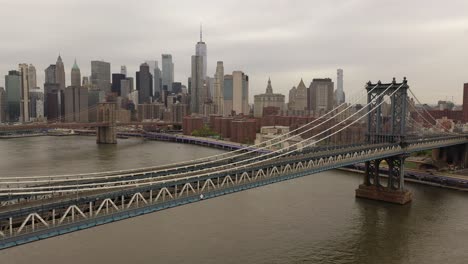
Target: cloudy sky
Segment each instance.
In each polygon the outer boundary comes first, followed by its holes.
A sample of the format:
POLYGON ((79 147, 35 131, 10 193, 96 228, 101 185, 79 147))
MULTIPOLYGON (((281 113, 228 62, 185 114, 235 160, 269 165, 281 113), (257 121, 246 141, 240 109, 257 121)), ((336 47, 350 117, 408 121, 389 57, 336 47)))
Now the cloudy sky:
POLYGON ((394 76, 400 79, 406 75, 414 92, 425 102, 433 103, 440 99, 454 99, 456 103, 462 103, 462 87, 464 82, 468 82, 468 0, 462 0, 291 0, 275 0, 235 1, 221 0, 175 1, 143 0, 133 1, 111 0, 26 0, 20 1, 0 0, 0 26, 2 38, 0 42, 0 86, 4 86, 3 75, 23 62, 35 64, 38 72, 38 83, 42 86, 45 67, 56 62, 57 54, 61 54, 65 64, 68 85, 70 81, 70 70, 75 56, 83 75, 90 75, 90 60, 103 60, 111 62, 113 72, 119 72, 121 65, 126 65, 132 76, 144 60, 161 60, 161 53, 172 53, 175 66, 175 80, 186 84, 190 69, 190 56, 194 54, 199 35, 199 23, 203 22, 204 36, 208 49, 208 73, 213 76, 217 60, 223 60, 226 73, 240 69, 250 76, 250 87, 251 95, 264 92, 268 77, 271 76, 274 92, 286 93, 303 78, 307 85, 315 78, 330 77, 335 80, 337 67, 344 69, 344 90, 351 96, 369 80, 389 81, 394 76))

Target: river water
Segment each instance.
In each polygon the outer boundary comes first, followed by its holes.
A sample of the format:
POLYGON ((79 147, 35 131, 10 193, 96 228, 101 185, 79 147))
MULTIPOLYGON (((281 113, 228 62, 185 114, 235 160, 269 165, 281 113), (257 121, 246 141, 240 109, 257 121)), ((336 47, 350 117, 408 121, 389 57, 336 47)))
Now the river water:
MULTIPOLYGON (((65 263, 69 264, 96 263, 128 264, 133 263, 352 263, 468 263, 468 193, 414 184, 406 185, 413 192, 414 200, 410 205, 401 206, 354 198, 354 190, 361 181, 362 176, 340 171, 329 171, 322 173, 215 198, 109 224, 0 251, 0 264, 33 263, 38 264, 65 263)), ((134 139, 120 140, 117 146, 97 146, 93 137, 40 137, 0 141, 0 176, 32 174, 36 175, 122 169, 153 165, 216 154, 222 151, 196 146, 134 139)))

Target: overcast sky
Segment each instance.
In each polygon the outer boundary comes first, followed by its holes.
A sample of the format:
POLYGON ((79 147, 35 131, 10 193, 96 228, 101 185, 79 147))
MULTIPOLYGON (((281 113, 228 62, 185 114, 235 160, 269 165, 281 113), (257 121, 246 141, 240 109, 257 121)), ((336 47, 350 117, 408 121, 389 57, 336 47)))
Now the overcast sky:
POLYGON ((208 49, 208 74, 213 76, 218 59, 224 61, 225 73, 240 69, 250 76, 250 98, 265 91, 267 80, 270 75, 274 91, 285 94, 303 78, 307 86, 315 78, 331 77, 336 82, 336 68, 344 68, 344 90, 350 96, 363 87, 368 80, 390 81, 394 76, 400 79, 406 76, 412 89, 424 102, 433 103, 439 99, 454 98, 456 103, 462 103, 462 87, 464 82, 468 82, 468 0, 335 0, 275 0, 223 1, 217 0, 177 1, 141 0, 136 1, 106 0, 26 0, 20 1, 0 0, 0 25, 2 38, 0 42, 0 86, 4 86, 3 76, 10 70, 18 68, 18 63, 33 63, 38 70, 38 85, 43 87, 44 69, 50 64, 54 64, 60 52, 64 61, 68 86, 70 79, 70 70, 76 56, 82 75, 90 75, 90 60, 104 60, 111 63, 113 72, 120 72, 120 65, 126 65, 131 77, 144 60, 158 60, 161 68, 161 53, 172 53, 175 66, 175 80, 186 84, 190 71, 190 56, 194 54, 199 35, 199 23, 203 23, 204 39, 208 49))

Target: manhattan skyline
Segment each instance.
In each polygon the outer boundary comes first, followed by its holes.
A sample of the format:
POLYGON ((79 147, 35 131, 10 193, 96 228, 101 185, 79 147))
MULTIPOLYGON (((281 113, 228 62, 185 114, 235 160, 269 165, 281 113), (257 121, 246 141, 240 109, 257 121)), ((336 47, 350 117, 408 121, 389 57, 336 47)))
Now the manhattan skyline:
POLYGON ((59 1, 48 0, 39 2, 31 1, 1 3, 5 14, 0 19, 7 37, 0 45, 2 56, 0 67, 2 87, 5 73, 17 68, 19 63, 32 63, 37 69, 37 84, 42 88, 44 81, 44 71, 61 54, 68 77, 75 58, 83 76, 90 75, 91 60, 103 60, 111 63, 113 73, 120 72, 120 65, 126 65, 130 76, 134 76, 141 63, 147 60, 157 60, 161 66, 161 54, 172 54, 175 67, 175 81, 182 81, 185 85, 190 74, 190 59, 194 52, 194 46, 199 39, 199 24, 203 22, 203 41, 207 43, 208 56, 207 75, 213 78, 217 61, 223 61, 226 71, 241 70, 250 75, 250 104, 254 94, 263 93, 270 75, 276 92, 284 94, 302 78, 308 86, 313 78, 331 78, 336 81, 336 68, 344 69, 344 90, 350 95, 363 88, 367 81, 388 81, 394 76, 398 78, 407 77, 413 90, 420 95, 421 101, 431 103, 446 99, 461 103, 462 86, 467 79, 466 43, 468 39, 468 21, 463 11, 468 8, 466 1, 450 1, 450 6, 445 3, 427 3, 423 5, 401 1, 384 3, 369 1, 296 1, 292 3, 285 1, 230 1, 216 7, 211 0, 196 4, 186 0, 175 3, 156 1, 141 1, 140 7, 130 5, 124 1, 100 1, 96 3, 89 1, 80 1, 64 4, 59 1), (18 22, 15 10, 24 10, 24 17, 18 22), (231 12, 238 12, 240 16, 230 16, 231 12), (15 27, 6 27, 14 20, 15 27))

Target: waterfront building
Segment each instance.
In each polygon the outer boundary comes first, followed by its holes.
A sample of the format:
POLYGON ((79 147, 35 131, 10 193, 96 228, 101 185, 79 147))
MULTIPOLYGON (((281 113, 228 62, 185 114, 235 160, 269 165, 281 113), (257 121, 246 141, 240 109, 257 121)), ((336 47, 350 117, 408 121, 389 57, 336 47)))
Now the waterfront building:
POLYGON ((44 116, 44 108, 43 110, 44 104, 44 94, 43 92, 40 88, 36 87, 29 90, 29 95, 30 101, 29 108, 30 116, 31 120, 35 120, 42 119, 44 116))
POLYGON ((111 89, 111 67, 110 63, 102 61, 91 61, 91 76, 90 80, 92 85, 97 89, 105 92, 109 92, 111 89))
POLYGON ((60 89, 59 84, 48 84, 46 92, 44 96, 44 114, 47 118, 48 122, 58 122, 62 121, 65 110, 64 109, 64 91, 60 89))
POLYGON ((46 68, 45 72, 44 95, 44 116, 50 121, 59 121, 59 117, 64 113, 63 103, 62 105, 63 99, 63 92, 60 88, 60 84, 57 81, 57 65, 53 64, 46 68))
POLYGON ((20 98, 21 96, 20 105, 20 122, 29 122, 30 120, 30 111, 29 106, 30 102, 29 95, 29 68, 28 64, 22 63, 24 64, 19 64, 19 70, 21 78, 20 87, 20 98))
POLYGON ((140 65, 140 71, 136 72, 136 88, 139 92, 139 102, 142 103, 148 103, 152 102, 152 94, 153 96, 152 87, 153 77, 150 71, 148 64, 144 63, 140 65))
POLYGON ((7 120, 7 97, 6 90, 2 87, 0 87, 0 123, 5 123, 7 120))
POLYGON ((263 116, 263 112, 265 107, 273 107, 278 108, 278 111, 282 111, 284 110, 285 102, 285 96, 281 94, 277 94, 273 93, 273 91, 270 78, 268 79, 268 83, 265 94, 254 95, 254 117, 261 117, 263 116))
POLYGON ((74 64, 71 71, 71 86, 80 87, 81 85, 81 75, 80 70, 77 64, 76 59, 75 58, 74 64))
POLYGON ((191 135, 193 131, 203 128, 204 124, 203 117, 199 116, 185 116, 183 119, 183 124, 182 126, 184 135, 191 135))
POLYGON ((172 87, 172 83, 174 82, 174 64, 172 60, 172 55, 170 54, 162 54, 162 78, 161 76, 162 82, 162 87, 160 87, 164 90, 171 91, 172 87))
POLYGON ((18 122, 20 118, 20 113, 21 91, 20 93, 21 87, 21 75, 19 71, 11 70, 5 77, 5 85, 7 97, 7 120, 10 122, 18 122))
POLYGON ((257 124, 255 119, 243 119, 241 120, 232 120, 230 126, 231 130, 230 141, 245 144, 253 144, 256 138, 256 128, 257 124))

